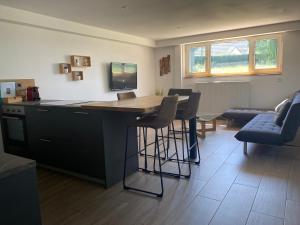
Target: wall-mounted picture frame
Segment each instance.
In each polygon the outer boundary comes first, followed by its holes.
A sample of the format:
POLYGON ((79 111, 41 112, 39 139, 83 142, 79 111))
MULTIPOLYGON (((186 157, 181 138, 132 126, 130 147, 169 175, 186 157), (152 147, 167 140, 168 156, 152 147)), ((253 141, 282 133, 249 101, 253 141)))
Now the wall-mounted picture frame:
POLYGON ((170 57, 170 55, 165 56, 167 57, 162 57, 160 60, 160 76, 162 76, 167 74, 171 72, 170 57))

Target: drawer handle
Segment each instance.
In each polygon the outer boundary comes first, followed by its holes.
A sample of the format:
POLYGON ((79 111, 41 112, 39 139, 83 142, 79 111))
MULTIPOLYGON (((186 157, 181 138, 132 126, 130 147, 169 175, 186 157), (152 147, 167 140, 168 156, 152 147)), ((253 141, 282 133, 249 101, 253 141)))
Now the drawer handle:
POLYGON ((7 119, 20 120, 21 120, 21 119, 17 117, 7 116, 2 116, 2 118, 7 119))
POLYGON ((53 142, 51 140, 47 139, 38 139, 43 142, 49 142, 47 143, 53 142))
POLYGON ((44 109, 42 109, 38 108, 37 111, 42 112, 48 112, 50 110, 44 109))
POLYGON ((90 113, 86 112, 82 112, 78 111, 79 112, 74 112, 75 114, 79 114, 88 115, 90 113))

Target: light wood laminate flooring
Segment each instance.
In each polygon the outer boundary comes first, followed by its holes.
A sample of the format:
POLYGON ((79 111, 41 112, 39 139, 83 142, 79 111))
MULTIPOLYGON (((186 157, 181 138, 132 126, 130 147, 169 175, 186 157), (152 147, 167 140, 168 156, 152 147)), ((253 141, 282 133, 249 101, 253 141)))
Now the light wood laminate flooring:
MULTIPOLYGON (((105 189, 99 185, 69 176, 39 168, 38 173, 38 179, 43 225, 153 225, 235 225, 300 225, 300 148, 290 147, 277 147, 249 144, 249 156, 243 155, 242 143, 235 140, 234 136, 237 131, 219 124, 216 132, 209 132, 204 140, 199 138, 201 157, 201 165, 192 165, 192 177, 188 180, 184 179, 164 178, 165 192, 163 199, 159 199, 123 190, 121 182, 109 189, 105 189)), ((137 173, 127 179, 130 184, 155 190, 159 187, 159 180, 157 176, 147 175, 137 173)), ((167 171, 176 171, 176 164, 167 162, 163 168, 167 171)), ((186 173, 186 166, 182 166, 182 170, 186 173)), ((143 166, 143 157, 139 164, 143 166)), ((181 147, 180 140, 177 145, 181 147)))

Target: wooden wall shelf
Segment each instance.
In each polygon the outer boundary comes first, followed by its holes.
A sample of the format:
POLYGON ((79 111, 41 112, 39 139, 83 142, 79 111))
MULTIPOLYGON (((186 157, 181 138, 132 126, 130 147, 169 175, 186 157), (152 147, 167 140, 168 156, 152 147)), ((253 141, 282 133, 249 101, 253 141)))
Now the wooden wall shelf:
POLYGON ((91 67, 91 58, 88 56, 82 56, 72 55, 71 58, 71 65, 74 67, 91 67))
POLYGON ((67 63, 60 63, 59 66, 59 70, 60 74, 68 74, 72 72, 71 68, 71 64, 67 63))
POLYGON ((83 71, 72 71, 72 80, 74 81, 83 80, 83 71))
POLYGON ((59 63, 59 73, 62 74, 71 74, 73 82, 74 81, 83 80, 83 72, 81 68, 77 68, 80 67, 91 67, 91 60, 90 56, 83 56, 75 55, 71 55, 70 57, 71 63, 59 63), (74 69, 76 70, 73 70, 74 69))

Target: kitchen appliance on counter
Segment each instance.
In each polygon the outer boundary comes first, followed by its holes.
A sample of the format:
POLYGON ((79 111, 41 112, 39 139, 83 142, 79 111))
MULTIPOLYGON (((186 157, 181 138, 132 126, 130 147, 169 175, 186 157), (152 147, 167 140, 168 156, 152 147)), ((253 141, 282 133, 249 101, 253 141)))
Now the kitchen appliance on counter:
POLYGON ((27 90, 27 101, 40 101, 40 97, 38 89, 38 87, 34 86, 36 87, 28 87, 27 90))
POLYGON ((25 157, 32 158, 33 155, 29 152, 27 136, 26 128, 25 113, 25 107, 18 105, 2 105, 1 110, 1 123, 3 142, 5 152, 8 153, 25 157))

